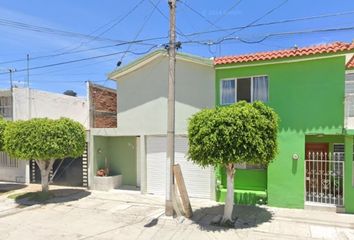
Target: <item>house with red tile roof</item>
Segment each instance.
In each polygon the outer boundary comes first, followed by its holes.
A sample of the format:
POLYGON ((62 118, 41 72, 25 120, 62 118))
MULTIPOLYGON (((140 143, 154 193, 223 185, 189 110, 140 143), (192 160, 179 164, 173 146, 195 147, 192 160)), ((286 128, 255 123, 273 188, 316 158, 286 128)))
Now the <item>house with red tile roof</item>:
MULTIPOLYGON (((354 118, 354 43, 334 42, 334 43, 282 50, 239 55, 218 57, 214 59, 216 90, 216 105, 221 106, 244 100, 249 102, 256 101, 262 101, 274 109, 280 117, 279 130, 279 152, 275 160, 266 168, 254 166, 239 166, 236 171, 235 184, 235 201, 241 203, 267 202, 269 206, 299 208, 322 207, 329 209, 354 213, 354 167, 353 154, 354 118)), ((226 178, 224 169, 219 169, 219 176, 217 197, 219 201, 224 201, 226 194, 226 178)))

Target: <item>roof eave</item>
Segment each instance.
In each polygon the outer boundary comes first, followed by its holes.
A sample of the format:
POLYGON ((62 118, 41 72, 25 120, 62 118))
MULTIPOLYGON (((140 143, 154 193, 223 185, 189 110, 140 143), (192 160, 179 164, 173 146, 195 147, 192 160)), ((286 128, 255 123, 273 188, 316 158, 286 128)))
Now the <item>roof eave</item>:
MULTIPOLYGON (((123 76, 124 76, 142 67, 160 57, 164 57, 168 56, 168 55, 167 51, 163 49, 159 49, 140 58, 133 61, 125 66, 122 67, 108 74, 107 77, 108 78, 116 81, 123 76)), ((183 53, 177 53, 176 55, 176 59, 203 65, 213 67, 213 61, 210 59, 208 59, 196 56, 183 53)))

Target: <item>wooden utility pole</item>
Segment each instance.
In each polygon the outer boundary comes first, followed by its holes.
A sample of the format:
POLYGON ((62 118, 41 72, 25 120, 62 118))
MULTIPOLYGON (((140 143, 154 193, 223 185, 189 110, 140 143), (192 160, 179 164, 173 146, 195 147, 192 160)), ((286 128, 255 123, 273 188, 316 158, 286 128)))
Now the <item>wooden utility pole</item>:
POLYGON ((167 143, 167 164, 166 193, 165 216, 173 216, 174 212, 173 207, 174 175, 173 170, 175 154, 174 155, 175 149, 175 75, 176 53, 176 42, 175 25, 176 17, 175 13, 176 7, 176 0, 168 0, 169 7, 170 11, 170 20, 169 43, 168 51, 169 57, 169 67, 168 90, 168 104, 167 143))

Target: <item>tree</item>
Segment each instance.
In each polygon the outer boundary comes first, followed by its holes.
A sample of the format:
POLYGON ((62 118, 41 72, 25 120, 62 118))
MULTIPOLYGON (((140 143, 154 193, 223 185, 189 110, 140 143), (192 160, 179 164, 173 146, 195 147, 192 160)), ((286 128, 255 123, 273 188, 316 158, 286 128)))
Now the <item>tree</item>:
POLYGON ((3 137, 5 129, 7 125, 7 121, 1 117, 0 118, 0 151, 3 151, 4 145, 4 141, 3 137))
POLYGON ((75 91, 71 90, 66 90, 66 91, 62 93, 65 95, 76 97, 77 95, 77 93, 75 91))
POLYGON ((278 116, 271 108, 260 102, 248 103, 242 101, 235 104, 228 106, 202 110, 191 117, 188 128, 189 145, 188 158, 195 163, 201 166, 225 166, 227 175, 227 197, 224 209, 224 214, 220 224, 233 224, 232 216, 234 201, 234 184, 235 164, 240 163, 260 164, 266 166, 274 159, 277 152, 277 142, 278 116))
POLYGON ((43 192, 48 192, 49 188, 49 173, 56 159, 61 159, 69 157, 79 157, 83 153, 85 146, 85 130, 81 124, 65 117, 57 120, 53 120, 45 118, 37 118, 25 121, 21 120, 12 122, 9 122, 4 132, 4 149, 9 155, 18 159, 28 160, 30 159, 35 160, 40 169, 42 189, 43 192))

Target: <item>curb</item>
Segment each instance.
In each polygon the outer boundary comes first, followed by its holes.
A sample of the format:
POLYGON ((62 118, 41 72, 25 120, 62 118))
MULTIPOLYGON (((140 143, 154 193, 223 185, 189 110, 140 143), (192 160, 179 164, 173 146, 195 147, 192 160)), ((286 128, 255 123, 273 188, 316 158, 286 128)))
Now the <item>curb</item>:
POLYGON ((14 208, 0 212, 0 218, 2 218, 13 215, 26 211, 36 209, 41 207, 41 205, 40 204, 36 204, 34 205, 22 208, 14 208))

